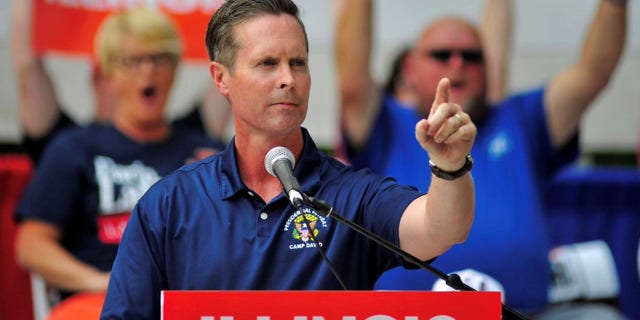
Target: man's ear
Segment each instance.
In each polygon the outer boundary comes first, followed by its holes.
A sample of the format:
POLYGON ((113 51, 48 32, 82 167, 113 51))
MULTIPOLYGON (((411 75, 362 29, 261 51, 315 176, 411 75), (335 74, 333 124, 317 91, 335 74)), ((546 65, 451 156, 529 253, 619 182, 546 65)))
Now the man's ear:
POLYGON ((229 76, 229 70, 223 65, 214 61, 210 61, 210 74, 215 86, 222 95, 228 96, 228 87, 227 83, 229 76))

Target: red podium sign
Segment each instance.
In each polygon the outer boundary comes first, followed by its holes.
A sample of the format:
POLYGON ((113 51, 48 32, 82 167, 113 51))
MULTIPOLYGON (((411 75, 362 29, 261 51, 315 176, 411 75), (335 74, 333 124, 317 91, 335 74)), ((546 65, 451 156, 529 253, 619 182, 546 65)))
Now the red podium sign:
POLYGON ((172 291, 162 291, 162 320, 169 320, 290 320, 428 320, 501 319, 500 293, 496 292, 435 292, 413 291, 172 291))

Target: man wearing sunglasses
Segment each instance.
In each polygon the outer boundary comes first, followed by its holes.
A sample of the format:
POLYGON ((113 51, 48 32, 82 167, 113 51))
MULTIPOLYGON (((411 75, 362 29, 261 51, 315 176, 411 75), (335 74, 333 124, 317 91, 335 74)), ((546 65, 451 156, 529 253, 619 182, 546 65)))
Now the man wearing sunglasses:
MULTIPOLYGON (((494 278, 504 287, 506 303, 532 316, 548 306, 547 293, 551 271, 547 256, 551 245, 544 219, 544 189, 557 169, 575 159, 578 153, 577 132, 582 117, 590 104, 606 86, 615 69, 623 50, 626 30, 626 1, 602 0, 588 30, 582 50, 576 62, 539 88, 502 98, 491 91, 495 79, 493 54, 506 43, 489 42, 492 46, 483 47, 491 33, 480 32, 473 24, 455 17, 442 18, 427 26, 419 36, 404 64, 403 77, 415 90, 419 101, 415 111, 400 107, 393 96, 382 95, 370 72, 373 6, 372 0, 353 0, 343 2, 338 14, 336 30, 336 60, 339 81, 343 152, 354 166, 371 168, 375 173, 394 177, 401 183, 426 191, 429 179, 441 179, 438 171, 433 169, 412 136, 416 123, 429 114, 429 101, 433 101, 435 84, 442 77, 449 77, 451 85, 450 99, 464 107, 466 112, 478 126, 478 135, 471 153, 474 159, 474 181, 476 185, 476 216, 470 236, 465 244, 454 248, 433 263, 447 273, 470 268, 494 278)), ((421 270, 407 271, 414 289, 429 289, 436 279, 421 270)))

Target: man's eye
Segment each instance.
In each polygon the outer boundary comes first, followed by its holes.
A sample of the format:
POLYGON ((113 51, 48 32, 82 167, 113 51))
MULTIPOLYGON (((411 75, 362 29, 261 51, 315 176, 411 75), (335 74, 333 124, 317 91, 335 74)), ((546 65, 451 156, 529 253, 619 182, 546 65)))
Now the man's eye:
POLYGON ((291 66, 298 67, 306 67, 306 61, 302 60, 294 60, 291 62, 291 66))
POLYGON ((127 57, 123 59, 123 64, 129 66, 135 66, 141 64, 142 60, 142 58, 138 56, 130 56, 132 57, 127 57))

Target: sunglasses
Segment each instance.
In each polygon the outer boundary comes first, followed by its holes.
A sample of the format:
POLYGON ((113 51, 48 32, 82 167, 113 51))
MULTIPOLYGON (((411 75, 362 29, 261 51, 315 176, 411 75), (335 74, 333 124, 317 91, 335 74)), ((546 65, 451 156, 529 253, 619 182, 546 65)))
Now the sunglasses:
POLYGON ((464 62, 471 64, 478 64, 483 62, 483 54, 481 50, 473 50, 475 49, 467 50, 455 50, 440 49, 436 50, 432 50, 427 53, 429 57, 436 61, 444 63, 444 62, 448 62, 453 55, 460 55, 464 62))

